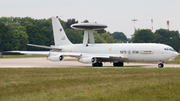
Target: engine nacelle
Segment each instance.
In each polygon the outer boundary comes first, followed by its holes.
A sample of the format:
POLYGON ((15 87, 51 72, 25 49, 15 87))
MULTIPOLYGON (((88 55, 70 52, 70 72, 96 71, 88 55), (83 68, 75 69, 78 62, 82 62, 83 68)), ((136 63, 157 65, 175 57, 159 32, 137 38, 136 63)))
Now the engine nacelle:
POLYGON ((96 58, 92 57, 89 57, 85 58, 81 58, 80 57, 79 62, 84 63, 96 63, 96 58))
POLYGON ((63 61, 64 59, 63 55, 52 55, 54 56, 49 56, 48 55, 47 60, 54 61, 63 61))

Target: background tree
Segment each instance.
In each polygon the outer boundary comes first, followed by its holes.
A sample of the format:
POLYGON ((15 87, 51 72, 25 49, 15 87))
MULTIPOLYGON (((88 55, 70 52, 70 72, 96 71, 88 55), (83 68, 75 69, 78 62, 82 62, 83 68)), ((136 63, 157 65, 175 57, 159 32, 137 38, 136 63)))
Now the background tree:
POLYGON ((106 33, 103 33, 101 36, 101 38, 105 40, 107 44, 108 43, 113 43, 114 42, 113 38, 110 34, 106 33))
POLYGON ((47 27, 49 26, 43 26, 45 27, 41 28, 41 34, 45 36, 43 37, 46 37, 46 41, 43 43, 47 46, 54 45, 54 37, 52 33, 53 33, 52 27, 51 26, 47 27))
POLYGON ((65 29, 65 31, 67 35, 67 36, 71 42, 75 44, 78 43, 82 43, 83 41, 83 33, 85 33, 81 30, 69 29, 65 29))
POLYGON ((0 22, 0 51, 3 52, 1 51, 13 50, 12 47, 11 43, 12 37, 12 33, 9 29, 5 24, 6 23, 0 22))
POLYGON ((149 29, 140 29, 142 30, 139 29, 137 30, 136 30, 132 37, 132 42, 135 43, 154 43, 155 41, 155 37, 156 37, 154 33, 149 29))
MULTIPOLYGON (((54 40, 52 26, 52 22, 51 18, 47 19, 34 19, 30 17, 22 17, 24 18, 18 17, 1 17, 0 20, 1 24, 0 42, 1 51, 6 50, 47 50, 45 49, 35 47, 31 47, 26 45, 27 43, 34 44, 49 46, 50 45, 54 45, 54 40), (7 30, 2 30, 5 29, 7 30)), ((66 21, 59 19, 70 41, 75 44, 77 43, 81 43, 83 42, 83 38, 84 32, 85 31, 72 29, 71 30, 70 25, 79 22, 74 19, 69 19, 66 21)), ((100 30, 94 31, 95 42, 98 43, 112 43, 114 40, 111 34, 104 29, 100 30)), ((85 19, 84 23, 88 23, 90 21, 86 20, 85 19)))
POLYGON ((180 49, 180 43, 179 45, 180 41, 180 35, 178 31, 169 31, 165 29, 158 29, 160 30, 156 30, 155 35, 156 33, 156 43, 161 43, 166 44, 171 46, 177 51, 179 51, 180 49))
MULTIPOLYGON (((40 27, 33 25, 30 25, 26 26, 27 31, 26 31, 29 37, 29 43, 32 44, 43 45, 47 45, 45 44, 48 40, 48 39, 44 34, 43 32, 42 34, 42 31, 40 27)), ((42 48, 28 46, 27 49, 30 50, 46 50, 42 48)))
POLYGON ((88 20, 84 20, 83 23, 89 23, 89 21, 88 20))
POLYGON ((28 43, 28 39, 29 37, 26 32, 26 28, 22 26, 18 23, 9 23, 8 26, 11 33, 12 31, 11 43, 13 50, 26 50, 26 44, 28 43))
POLYGON ((127 38, 123 32, 114 32, 112 35, 114 39, 114 41, 115 43, 120 42, 127 42, 128 41, 127 38))
POLYGON ((13 22, 14 17, 1 17, 0 22, 4 22, 5 25, 9 25, 8 24, 13 22))
POLYGON ((20 22, 19 20, 20 25, 25 27, 29 25, 33 25, 35 20, 30 17, 24 17, 26 18, 21 18, 20 22))
POLYGON ((72 19, 68 19, 66 23, 65 24, 67 28, 72 28, 70 27, 73 23, 74 24, 79 22, 74 19, 74 18, 72 19))
POLYGON ((104 33, 107 33, 107 31, 103 29, 99 30, 95 30, 101 35, 104 33))
POLYGON ((95 43, 106 43, 106 42, 100 35, 97 31, 93 31, 94 35, 94 39, 95 43))
MULTIPOLYGON (((47 19, 34 19, 30 17, 22 17, 24 18, 16 17, 1 17, 0 20, 0 51, 13 50, 47 50, 41 48, 31 47, 26 45, 27 43, 43 45, 47 46, 52 45, 54 45, 54 40, 52 26, 52 22, 51 18, 47 19)), ((161 29, 157 30, 154 34, 150 29, 139 29, 133 34, 131 39, 127 39, 127 38, 123 32, 115 32, 112 34, 108 32, 104 29, 100 30, 93 31, 96 44, 97 43, 111 43, 114 41, 115 43, 120 42, 129 42, 131 41, 135 43, 160 43, 169 45, 173 47, 176 51, 180 51, 180 35, 178 31, 169 31, 165 29, 161 29)), ((75 44, 78 43, 82 43, 83 39, 84 31, 80 30, 70 29, 70 25, 79 22, 74 19, 69 19, 66 21, 59 19, 70 41, 75 44)), ((90 21, 86 20, 83 22, 87 23, 90 21)))

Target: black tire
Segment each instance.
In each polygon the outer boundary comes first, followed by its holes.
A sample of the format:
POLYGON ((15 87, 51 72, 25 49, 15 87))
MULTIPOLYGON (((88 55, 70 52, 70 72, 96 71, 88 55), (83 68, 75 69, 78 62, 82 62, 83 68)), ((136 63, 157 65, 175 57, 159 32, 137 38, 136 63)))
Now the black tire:
POLYGON ((123 67, 124 65, 123 61, 122 63, 121 61, 119 66, 123 67))
POLYGON ((103 66, 102 62, 95 62, 97 63, 92 63, 92 66, 95 67, 102 67, 103 66))
POLYGON ((162 69, 164 66, 164 64, 161 64, 162 69))
POLYGON ((92 66, 95 67, 96 67, 96 63, 92 63, 92 66))
POLYGON ((98 66, 101 67, 103 67, 101 66, 103 65, 101 61, 99 64, 98 62, 98 66))
POLYGON ((120 67, 124 66, 124 63, 122 62, 116 62, 118 63, 113 63, 114 68, 115 67, 120 66, 120 67))
POLYGON ((116 67, 117 65, 117 63, 113 63, 113 66, 116 67))
POLYGON ((160 63, 158 65, 159 68, 163 68, 164 66, 164 64, 160 63))

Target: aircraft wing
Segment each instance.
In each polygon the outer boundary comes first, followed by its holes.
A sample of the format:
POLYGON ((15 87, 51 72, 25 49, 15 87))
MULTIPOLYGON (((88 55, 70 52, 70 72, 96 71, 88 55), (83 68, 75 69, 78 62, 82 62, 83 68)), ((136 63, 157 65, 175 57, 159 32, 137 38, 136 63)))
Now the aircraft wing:
POLYGON ((78 57, 83 53, 77 53, 67 52, 63 52, 49 51, 5 51, 5 53, 16 53, 25 54, 29 54, 33 55, 31 54, 38 55, 47 55, 45 56, 54 55, 68 55, 74 57, 78 57))
POLYGON ((50 52, 51 51, 6 51, 6 53, 14 53, 27 54, 31 54, 40 55, 44 55, 48 56, 50 52))
MULTIPOLYGON (((78 59, 81 60, 87 59, 90 60, 93 58, 95 58, 97 61, 102 62, 120 62, 118 61, 122 62, 129 59, 126 55, 112 54, 114 55, 110 54, 100 54, 86 53, 81 53, 67 52, 58 52, 63 55, 63 54, 68 55, 72 57, 80 58, 78 59)), ((84 61, 79 61, 82 62, 84 61)))
POLYGON ((14 53, 27 54, 42 55, 51 56, 52 54, 52 56, 56 55, 57 56, 64 55, 68 55, 72 57, 75 57, 80 59, 87 58, 95 58, 98 60, 96 61, 107 62, 112 62, 121 61, 128 60, 128 57, 124 55, 120 55, 118 54, 116 55, 112 54, 114 55, 110 54, 98 54, 88 53, 84 53, 68 52, 64 52, 48 51, 7 51, 5 52, 14 53))
MULTIPOLYGON (((80 54, 82 55, 78 56, 79 60, 83 60, 79 62, 83 62, 85 60, 89 61, 88 62, 92 59, 94 59, 92 58, 96 59, 96 61, 103 62, 117 62, 121 61, 121 62, 129 59, 128 58, 126 55, 112 54, 114 55, 110 54, 100 54, 86 53, 82 53, 80 54)), ((71 56, 73 56, 72 54, 71 56)))

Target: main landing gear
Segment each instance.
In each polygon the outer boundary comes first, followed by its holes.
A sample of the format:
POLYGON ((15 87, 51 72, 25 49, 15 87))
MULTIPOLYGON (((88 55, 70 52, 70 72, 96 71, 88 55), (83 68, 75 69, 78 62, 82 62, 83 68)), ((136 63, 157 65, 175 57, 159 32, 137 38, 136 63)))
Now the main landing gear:
POLYGON ((159 63, 158 66, 159 68, 163 68, 164 66, 164 64, 163 63, 159 63))
MULTIPOLYGON (((97 63, 92 63, 92 66, 95 67, 102 67, 103 66, 102 62, 95 62, 97 63)), ((121 66, 120 67, 124 66, 124 63, 122 62, 114 62, 113 65, 115 67, 121 66)))
POLYGON ((115 62, 114 61, 113 66, 117 67, 118 66, 124 66, 124 63, 122 62, 115 62))
POLYGON ((102 62, 95 62, 97 63, 92 63, 92 66, 95 67, 102 67, 103 66, 102 62))

